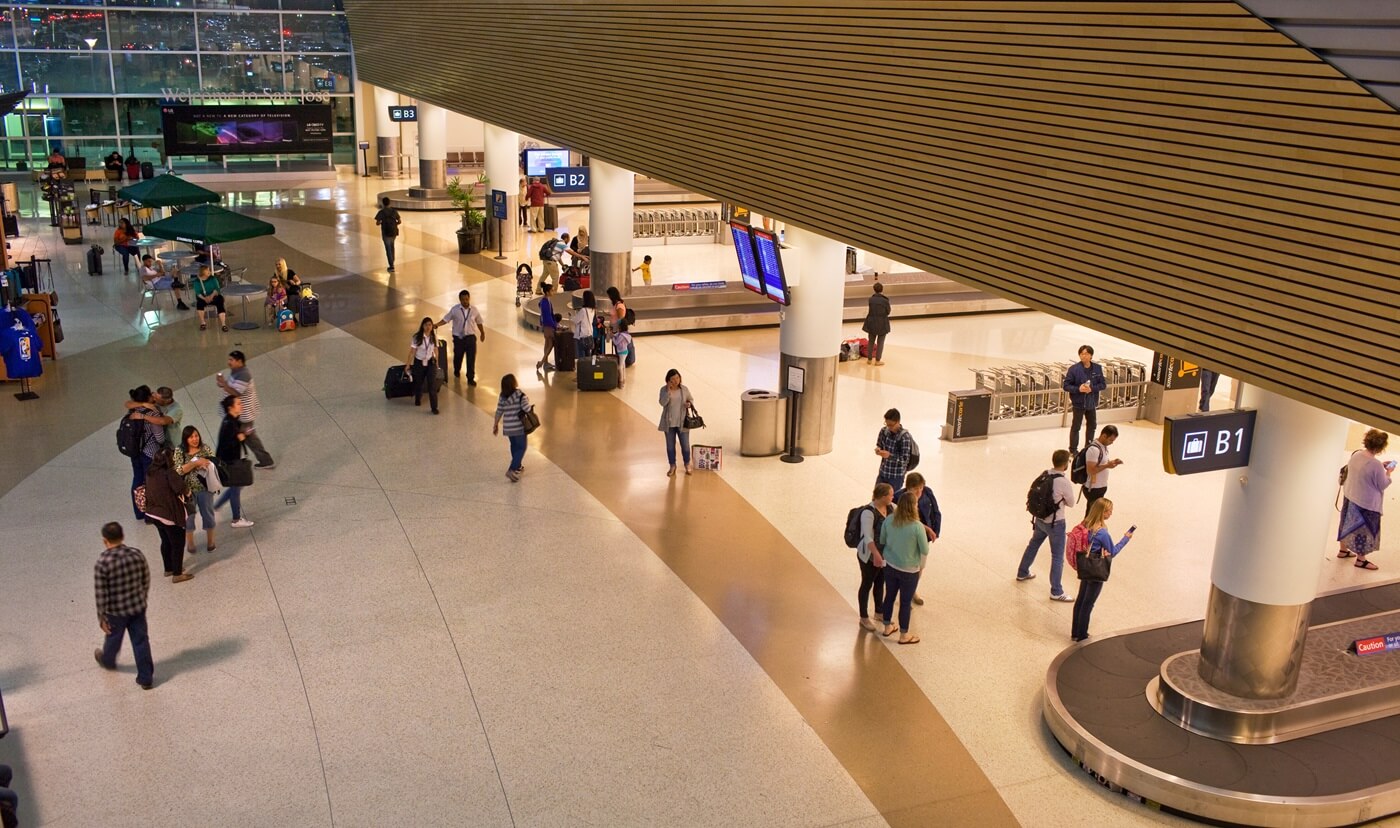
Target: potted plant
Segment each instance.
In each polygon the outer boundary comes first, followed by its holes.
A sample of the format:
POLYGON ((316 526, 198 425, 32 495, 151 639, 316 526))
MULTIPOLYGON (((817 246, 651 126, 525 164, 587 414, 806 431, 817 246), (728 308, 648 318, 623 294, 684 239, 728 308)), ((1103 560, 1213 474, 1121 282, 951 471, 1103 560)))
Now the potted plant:
POLYGON ((485 188, 488 183, 487 177, 482 173, 474 183, 463 186, 459 177, 454 177, 448 182, 447 191, 455 206, 462 211, 462 225, 456 232, 460 254, 470 254, 479 253, 482 249, 485 212, 476 206, 477 187, 485 188))

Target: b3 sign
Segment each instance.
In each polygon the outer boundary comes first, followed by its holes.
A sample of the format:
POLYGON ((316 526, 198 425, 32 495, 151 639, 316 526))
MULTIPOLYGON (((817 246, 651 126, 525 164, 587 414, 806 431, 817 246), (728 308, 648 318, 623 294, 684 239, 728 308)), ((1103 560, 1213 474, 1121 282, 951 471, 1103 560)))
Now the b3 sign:
POLYGON ((549 188, 554 193, 580 193, 589 191, 589 167, 565 167, 547 168, 546 177, 549 188))
POLYGON ((1163 456, 1164 468, 1168 473, 1181 475, 1243 467, 1249 463, 1256 412, 1252 410, 1231 410, 1225 411, 1165 417, 1163 434, 1163 456))

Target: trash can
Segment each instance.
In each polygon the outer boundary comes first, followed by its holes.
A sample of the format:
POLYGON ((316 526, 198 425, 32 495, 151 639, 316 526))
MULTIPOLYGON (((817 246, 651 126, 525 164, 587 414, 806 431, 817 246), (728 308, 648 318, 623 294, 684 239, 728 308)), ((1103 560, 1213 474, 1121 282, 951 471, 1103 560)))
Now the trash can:
POLYGON ((989 430, 991 399, 991 391, 987 389, 975 389, 971 390, 950 391, 948 397, 946 425, 944 431, 950 441, 957 441, 987 438, 989 430))
POLYGON ((787 404, 787 399, 773 391, 758 389, 748 389, 741 396, 741 435, 740 454, 744 456, 772 456, 782 453, 784 446, 787 404))

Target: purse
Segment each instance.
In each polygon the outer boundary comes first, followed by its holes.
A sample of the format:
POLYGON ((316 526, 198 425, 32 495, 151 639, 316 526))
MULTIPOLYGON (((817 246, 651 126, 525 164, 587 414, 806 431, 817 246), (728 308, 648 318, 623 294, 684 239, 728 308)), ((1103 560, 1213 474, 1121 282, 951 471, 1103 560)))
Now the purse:
POLYGON ((541 425, 539 417, 535 412, 533 407, 523 410, 520 415, 520 421, 525 434, 528 435, 537 430, 541 425))
POLYGON ((136 487, 133 491, 133 502, 138 512, 146 513, 147 494, 145 483, 136 487))
POLYGON ((226 487, 245 487, 253 485, 254 477, 252 461, 246 458, 242 458, 226 465, 227 473, 226 478, 221 472, 221 480, 226 487))
POLYGON ((692 404, 688 404, 684 418, 682 427, 687 430, 702 429, 706 427, 705 421, 692 404))
POLYGON ((1106 582, 1109 578, 1111 571, 1111 565, 1112 557, 1106 553, 1095 554, 1091 551, 1079 553, 1076 568, 1079 580, 1086 581, 1106 582))

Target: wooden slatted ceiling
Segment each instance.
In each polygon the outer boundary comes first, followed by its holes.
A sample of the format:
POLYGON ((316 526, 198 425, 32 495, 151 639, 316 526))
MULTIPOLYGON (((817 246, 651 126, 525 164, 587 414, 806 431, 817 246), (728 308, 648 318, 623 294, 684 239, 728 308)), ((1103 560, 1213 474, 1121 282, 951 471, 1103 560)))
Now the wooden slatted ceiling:
POLYGON ((1233 2, 1046 2, 855 0, 840 3, 419 0, 413 4, 345 0, 361 78, 754 209, 1150 347, 1191 357, 1262 386, 1393 431, 1400 425, 1400 113, 1233 2))

